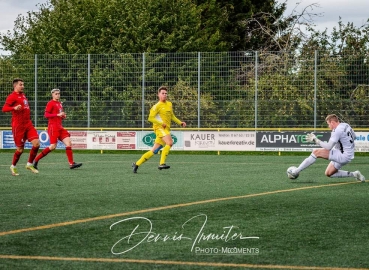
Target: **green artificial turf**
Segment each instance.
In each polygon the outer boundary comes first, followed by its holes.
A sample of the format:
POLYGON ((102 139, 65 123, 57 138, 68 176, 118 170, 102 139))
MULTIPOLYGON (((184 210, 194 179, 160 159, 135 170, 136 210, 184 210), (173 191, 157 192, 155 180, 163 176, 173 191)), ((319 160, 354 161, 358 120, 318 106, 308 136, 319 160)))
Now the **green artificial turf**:
MULTIPOLYGON (((75 161, 84 163, 81 168, 70 170, 64 152, 51 153, 39 162, 39 174, 34 174, 24 168, 29 152, 23 154, 18 164, 19 176, 11 176, 9 168, 13 153, 3 151, 0 155, 0 269, 236 269, 296 269, 369 268, 369 257, 367 253, 369 245, 368 229, 369 219, 368 183, 358 183, 352 178, 328 178, 324 174, 328 161, 320 160, 302 172, 297 180, 288 180, 285 170, 290 166, 299 164, 305 156, 249 155, 205 155, 175 154, 167 156, 167 164, 172 167, 168 170, 158 170, 159 154, 138 168, 138 174, 132 174, 132 165, 142 154, 121 154, 75 153, 75 161)), ((367 157, 359 156, 343 168, 347 170, 359 170, 368 177, 367 157)))

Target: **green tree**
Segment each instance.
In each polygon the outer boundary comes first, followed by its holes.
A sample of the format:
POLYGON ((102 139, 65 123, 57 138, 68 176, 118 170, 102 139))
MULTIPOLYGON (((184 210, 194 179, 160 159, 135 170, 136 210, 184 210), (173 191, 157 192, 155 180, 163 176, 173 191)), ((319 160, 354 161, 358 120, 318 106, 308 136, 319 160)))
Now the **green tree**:
POLYGON ((318 51, 317 58, 319 68, 318 73, 318 92, 323 102, 320 103, 321 108, 330 112, 340 110, 345 118, 350 119, 350 123, 354 126, 361 125, 367 121, 367 113, 369 101, 369 61, 368 57, 369 43, 369 18, 363 26, 356 27, 351 23, 343 24, 340 18, 338 23, 338 27, 334 27, 330 34, 327 29, 323 31, 319 31, 309 28, 311 34, 309 39, 302 47, 302 52, 308 54, 314 57, 314 51, 318 51))
POLYGON ((276 22, 284 21, 284 24, 279 23, 279 27, 287 28, 288 21, 282 19, 282 15, 286 8, 286 3, 279 4, 274 0, 194 0, 201 10, 201 20, 202 28, 209 32, 215 33, 219 33, 221 42, 223 42, 222 51, 236 51, 257 50, 261 47, 265 47, 264 43, 270 43, 270 35, 260 30, 261 25, 263 29, 275 29, 276 22), (269 14, 269 16, 261 16, 261 14, 269 14))
POLYGON ((27 16, 18 16, 13 32, 1 35, 0 42, 5 49, 15 54, 25 53, 36 54, 56 53, 61 54, 80 54, 125 53, 195 51, 203 50, 208 51, 216 51, 221 47, 218 34, 205 31, 201 31, 201 22, 200 9, 190 0, 180 0, 176 1, 164 0, 160 1, 152 0, 116 0, 112 1, 96 0, 51 0, 47 4, 41 5, 39 11, 28 12, 27 16))
POLYGON ((38 11, 28 12, 26 16, 19 16, 15 22, 15 26, 12 32, 0 35, 0 44, 7 50, 15 54, 23 53, 38 54, 54 53, 61 54, 84 54, 161 52, 232 51, 257 49, 271 38, 263 32, 258 33, 254 31, 262 24, 267 28, 272 28, 276 21, 280 21, 282 15, 285 8, 285 4, 278 5, 276 0, 175 0, 115 0, 111 1, 99 0, 50 0, 46 4, 42 4, 38 11), (259 17, 259 23, 251 22, 247 23, 247 19, 262 13, 272 14, 268 17, 259 17))

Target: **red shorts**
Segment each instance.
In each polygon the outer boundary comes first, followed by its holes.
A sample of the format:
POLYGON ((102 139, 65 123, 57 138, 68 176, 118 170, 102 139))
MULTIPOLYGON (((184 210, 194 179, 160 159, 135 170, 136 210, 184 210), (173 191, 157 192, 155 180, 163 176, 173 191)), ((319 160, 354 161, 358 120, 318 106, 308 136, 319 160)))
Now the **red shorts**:
POLYGON ((62 127, 50 127, 49 125, 48 129, 48 133, 50 140, 50 144, 55 144, 59 141, 57 140, 63 141, 65 138, 70 137, 70 133, 65 129, 62 127))
POLYGON ((28 140, 30 142, 36 139, 39 139, 39 136, 37 131, 34 127, 33 125, 31 125, 24 127, 25 126, 20 126, 12 127, 12 130, 14 142, 17 147, 24 147, 25 143, 28 140))

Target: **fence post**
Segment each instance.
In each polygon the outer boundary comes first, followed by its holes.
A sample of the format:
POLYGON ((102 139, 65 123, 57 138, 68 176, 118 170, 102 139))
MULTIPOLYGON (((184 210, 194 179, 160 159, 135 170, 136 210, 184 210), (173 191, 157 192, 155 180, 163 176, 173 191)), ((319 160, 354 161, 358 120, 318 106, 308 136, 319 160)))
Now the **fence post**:
POLYGON ((258 125, 257 124, 258 118, 257 120, 258 106, 258 51, 255 51, 255 111, 254 109, 255 122, 254 126, 256 129, 258 125))
POLYGON ((314 131, 316 130, 317 120, 317 70, 318 52, 319 51, 315 50, 314 71, 314 131))
POLYGON ((38 126, 37 121, 37 54, 35 54, 35 62, 34 66, 35 78, 34 77, 35 81, 34 90, 35 91, 34 98, 35 99, 34 103, 35 109, 34 107, 35 119, 34 124, 36 128, 38 126))
POLYGON ((88 116, 87 114, 88 123, 87 121, 87 127, 90 128, 90 82, 91 84, 90 77, 90 65, 91 67, 90 59, 91 61, 90 56, 90 54, 88 54, 88 97, 87 112, 88 116))
POLYGON ((145 112, 144 114, 145 109, 144 105, 145 97, 145 53, 143 53, 142 56, 143 57, 142 62, 142 122, 141 127, 144 128, 144 123, 145 121, 144 116, 145 112))
POLYGON ((201 103, 200 102, 200 98, 201 92, 200 88, 201 72, 201 52, 198 52, 198 128, 200 128, 201 121, 200 120, 200 114, 201 116, 200 107, 201 103))

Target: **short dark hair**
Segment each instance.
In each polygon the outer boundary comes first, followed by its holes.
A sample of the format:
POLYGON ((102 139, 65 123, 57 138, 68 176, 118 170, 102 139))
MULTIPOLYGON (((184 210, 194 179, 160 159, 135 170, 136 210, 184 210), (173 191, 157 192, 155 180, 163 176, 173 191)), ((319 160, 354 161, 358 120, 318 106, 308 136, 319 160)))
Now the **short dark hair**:
POLYGON ((19 81, 24 82, 23 79, 19 78, 15 78, 12 83, 14 89, 14 85, 19 82, 19 81))
POLYGON ((159 94, 161 90, 169 91, 167 90, 169 89, 165 86, 160 86, 158 90, 158 92, 159 94))

